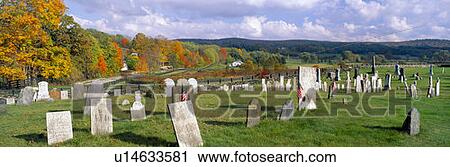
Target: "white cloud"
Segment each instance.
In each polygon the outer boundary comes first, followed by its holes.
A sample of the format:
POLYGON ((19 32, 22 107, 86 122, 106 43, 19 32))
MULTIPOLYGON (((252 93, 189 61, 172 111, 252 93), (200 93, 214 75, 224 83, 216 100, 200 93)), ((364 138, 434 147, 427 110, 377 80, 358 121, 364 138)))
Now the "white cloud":
POLYGON ((247 16, 246 18, 245 16, 241 25, 241 29, 244 30, 244 33, 249 35, 252 37, 261 37, 263 34, 263 28, 262 30, 263 25, 262 25, 267 19, 264 17, 247 16))
POLYGON ((303 31, 303 35, 304 35, 311 38, 316 39, 326 38, 330 39, 331 36, 332 38, 332 33, 326 28, 323 26, 319 24, 314 23, 306 19, 302 27, 303 31))
POLYGON ((379 3, 375 1, 371 1, 355 0, 345 0, 345 1, 349 6, 355 10, 356 10, 367 19, 371 19, 376 18, 383 9, 385 9, 385 7, 379 3))
POLYGON ((359 26, 354 24, 348 23, 344 23, 344 29, 345 27, 348 31, 349 32, 354 32, 357 28, 358 30, 359 26))
POLYGON ((431 28, 433 32, 438 33, 446 33, 448 31, 447 28, 440 26, 435 26, 437 25, 431 27, 431 28))
POLYGON ((389 22, 389 26, 393 29, 399 31, 404 31, 408 30, 412 28, 412 26, 411 26, 407 23, 407 19, 406 17, 400 18, 399 18, 395 16, 393 18, 392 16, 389 22))

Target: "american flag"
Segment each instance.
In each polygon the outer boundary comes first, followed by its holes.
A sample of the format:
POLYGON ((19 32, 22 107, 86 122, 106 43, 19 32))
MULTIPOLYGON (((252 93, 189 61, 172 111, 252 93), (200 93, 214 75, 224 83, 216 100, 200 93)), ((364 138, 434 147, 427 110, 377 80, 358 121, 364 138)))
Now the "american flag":
POLYGON ((188 99, 188 94, 187 93, 183 93, 182 95, 181 93, 180 100, 183 101, 187 101, 188 99))

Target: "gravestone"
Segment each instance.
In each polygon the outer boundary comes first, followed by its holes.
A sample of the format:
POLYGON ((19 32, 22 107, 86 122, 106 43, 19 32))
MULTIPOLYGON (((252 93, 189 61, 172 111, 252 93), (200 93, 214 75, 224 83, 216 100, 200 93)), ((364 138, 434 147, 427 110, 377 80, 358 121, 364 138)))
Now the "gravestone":
POLYGON ((340 81, 341 80, 340 75, 340 69, 336 69, 335 76, 335 81, 340 81))
POLYGON ((48 82, 44 81, 42 81, 38 83, 39 90, 38 91, 37 99, 38 101, 43 100, 49 100, 50 98, 48 88, 48 82))
POLYGON ((400 73, 399 80, 403 83, 405 81, 405 77, 404 68, 400 68, 400 73))
POLYGON ((46 114, 47 136, 48 145, 52 145, 54 144, 63 142, 73 138, 72 119, 70 111, 62 111, 60 112, 47 112, 46 114))
POLYGON ((262 90, 263 92, 267 92, 267 88, 266 81, 265 79, 262 79, 261 83, 262 81, 262 90))
POLYGON ((0 105, 6 105, 7 103, 7 99, 5 98, 0 98, 0 105))
POLYGON ((223 87, 223 89, 226 93, 227 92, 229 91, 229 87, 226 83, 223 87))
POLYGON ((9 105, 17 103, 16 102, 16 101, 15 97, 10 97, 6 98, 6 104, 9 105))
POLYGON ((316 81, 317 85, 317 89, 320 90, 322 87, 321 76, 321 72, 320 68, 317 68, 316 71, 316 76, 317 80, 316 81))
POLYGON ((114 89, 113 92, 113 96, 121 96, 121 89, 114 89))
POLYGON ((289 120, 293 117, 294 113, 294 108, 293 101, 291 100, 287 102, 283 105, 281 112, 279 116, 279 120, 283 120, 284 121, 289 120))
POLYGON ((130 110, 131 116, 131 120, 133 121, 137 121, 146 119, 146 116, 145 107, 142 103, 141 101, 142 97, 141 97, 140 93, 136 92, 135 97, 135 101, 132 106, 130 110))
POLYGON ((125 87, 125 94, 130 95, 132 94, 132 89, 131 84, 127 84, 125 87))
POLYGON ((54 99, 55 100, 61 100, 61 93, 58 89, 54 88, 55 89, 52 89, 49 93, 50 98, 54 99))
POLYGON ((433 76, 429 76, 429 81, 428 86, 427 97, 429 98, 433 97, 434 93, 433 82, 433 76))
POLYGON ((411 96, 413 99, 417 99, 418 98, 417 85, 417 81, 414 81, 413 85, 412 83, 410 87, 411 95, 411 96))
POLYGON ((419 111, 415 108, 412 108, 408 113, 406 118, 403 124, 402 129, 407 132, 411 136, 419 134, 420 130, 420 115, 419 111))
POLYGON ((287 90, 285 91, 291 91, 291 87, 292 87, 291 83, 291 79, 288 79, 286 83, 285 89, 287 90))
POLYGON ((112 106, 111 99, 103 98, 99 98, 101 99, 91 99, 92 108, 91 117, 91 134, 96 135, 106 135, 112 133, 113 133, 113 127, 112 110, 112 106))
POLYGON ((356 77, 359 76, 359 68, 355 68, 354 70, 354 74, 353 79, 354 79, 358 78, 356 77))
POLYGON ((387 73, 385 77, 385 81, 384 90, 391 90, 391 81, 392 77, 391 74, 387 73))
POLYGON ((438 76, 435 87, 435 96, 440 96, 440 80, 438 76))
POLYGON ((35 90, 31 87, 26 87, 22 89, 19 96, 18 103, 20 105, 30 105, 33 101, 33 97, 35 93, 35 90))
POLYGON ((247 111, 247 118, 246 123, 247 127, 253 127, 259 124, 260 120, 261 112, 261 107, 259 102, 258 99, 252 99, 248 106, 247 111))
POLYGON ((279 86, 278 87, 279 91, 284 91, 285 89, 284 76, 280 76, 279 86))
POLYGON ((172 79, 168 78, 167 77, 164 81, 165 85, 165 93, 166 97, 172 97, 173 94, 172 89, 175 85, 175 83, 172 79))
POLYGON ((131 104, 129 103, 131 102, 127 99, 124 99, 121 104, 123 106, 131 104))
POLYGON ((383 79, 379 78, 377 80, 377 86, 376 84, 377 88, 377 92, 381 92, 383 86, 381 85, 383 85, 382 80, 383 79))
POLYGON ((303 92, 301 97, 299 97, 299 110, 303 109, 304 108, 311 110, 312 110, 317 108, 315 101, 316 102, 317 89, 316 86, 317 86, 315 81, 317 80, 316 70, 314 68, 308 67, 298 67, 298 78, 303 92))
POLYGON ((346 92, 347 94, 351 94, 352 92, 352 88, 351 85, 352 87, 351 80, 350 78, 349 78, 347 78, 346 92))
POLYGON ((433 66, 434 65, 430 64, 429 69, 429 75, 432 76, 433 74, 433 66))
POLYGON ((68 100, 69 98, 69 92, 68 91, 64 91, 64 90, 60 92, 61 98, 61 100, 68 100))
POLYGON ((400 76, 400 68, 399 64, 395 64, 394 74, 398 76, 400 76))
POLYGON ((190 101, 185 101, 169 104, 168 106, 170 114, 178 144, 181 147, 195 147, 202 146, 203 143, 199 128, 195 114, 192 102, 190 101))
POLYGON ((87 90, 86 89, 84 85, 80 83, 76 83, 73 85, 72 94, 72 99, 75 100, 83 99, 85 98, 85 94, 87 90))
POLYGON ((193 93, 196 94, 198 93, 198 84, 197 80, 193 78, 189 78, 188 81, 190 87, 191 85, 193 93))
POLYGON ((87 116, 91 115, 91 110, 93 105, 91 103, 93 99, 100 99, 104 97, 105 95, 104 90, 103 83, 94 81, 94 82, 88 85, 87 93, 85 93, 85 100, 84 115, 87 116))

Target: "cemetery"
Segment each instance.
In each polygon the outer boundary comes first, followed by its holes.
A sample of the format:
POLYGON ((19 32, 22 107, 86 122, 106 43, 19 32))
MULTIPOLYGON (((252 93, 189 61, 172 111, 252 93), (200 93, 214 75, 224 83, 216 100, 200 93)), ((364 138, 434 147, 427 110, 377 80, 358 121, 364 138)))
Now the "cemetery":
POLYGON ((445 73, 443 67, 425 65, 416 67, 398 65, 382 66, 372 64, 341 68, 337 66, 304 65, 262 76, 258 75, 246 75, 234 77, 222 77, 204 76, 195 78, 185 73, 173 74, 153 74, 141 77, 116 77, 92 80, 61 86, 52 86, 46 81, 40 81, 36 87, 24 87, 17 97, 1 97, 0 126, 0 146, 59 146, 63 147, 140 146, 145 147, 160 146, 164 147, 257 146, 450 146, 450 139, 450 73, 445 73))

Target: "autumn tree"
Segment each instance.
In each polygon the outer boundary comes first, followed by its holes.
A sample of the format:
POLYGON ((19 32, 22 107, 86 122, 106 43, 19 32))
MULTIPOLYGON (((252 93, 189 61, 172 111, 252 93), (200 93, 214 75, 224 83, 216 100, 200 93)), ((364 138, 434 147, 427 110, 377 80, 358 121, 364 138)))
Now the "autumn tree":
POLYGON ((107 75, 107 70, 108 72, 107 65, 105 59, 103 55, 100 55, 98 61, 98 67, 101 73, 101 77, 102 75, 103 77, 107 75))
POLYGON ((220 51, 220 59, 222 63, 226 63, 227 57, 228 56, 227 49, 225 48, 221 48, 220 51))
POLYGON ((123 65, 123 55, 122 50, 119 45, 115 42, 114 41, 113 45, 116 50, 116 55, 115 60, 117 64, 118 67, 122 67, 123 65))
POLYGON ((0 76, 10 80, 20 80, 28 78, 35 78, 39 76, 58 79, 63 78, 68 76, 71 68, 71 61, 69 51, 65 48, 54 44, 49 34, 52 31, 59 29, 61 25, 61 19, 65 11, 65 6, 62 0, 25 0, 21 1, 11 0, 4 0, 0 2, 0 76))

